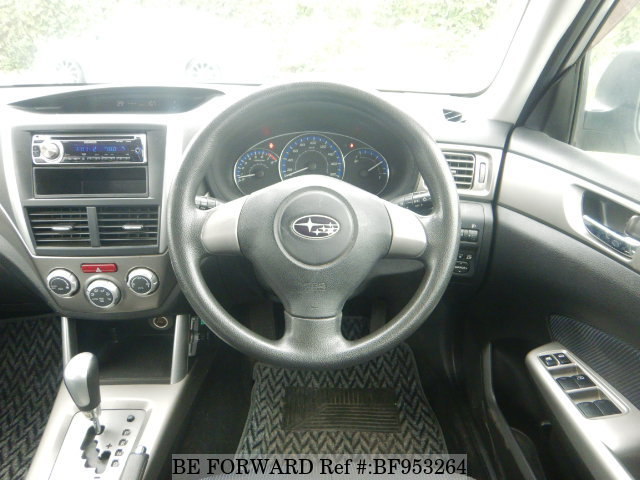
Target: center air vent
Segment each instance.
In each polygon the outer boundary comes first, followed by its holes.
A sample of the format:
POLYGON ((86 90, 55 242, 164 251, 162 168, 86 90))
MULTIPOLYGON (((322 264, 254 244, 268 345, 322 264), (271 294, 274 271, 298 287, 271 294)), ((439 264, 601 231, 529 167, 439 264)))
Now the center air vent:
POLYGON ((455 152, 443 152, 455 181, 456 185, 458 189, 471 189, 473 185, 475 166, 475 156, 469 153, 455 152))
POLYGON ((82 207, 28 207, 27 211, 30 225, 36 247, 88 247, 91 243, 86 208, 82 207))
POLYGON ((97 207, 97 214, 98 228, 101 246, 140 246, 157 245, 159 228, 158 221, 158 207, 121 207, 97 207))

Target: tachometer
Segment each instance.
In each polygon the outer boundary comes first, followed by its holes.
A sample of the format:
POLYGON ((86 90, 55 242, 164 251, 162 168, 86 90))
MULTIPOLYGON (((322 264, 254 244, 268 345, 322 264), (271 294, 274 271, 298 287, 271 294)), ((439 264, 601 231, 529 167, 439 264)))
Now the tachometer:
POLYGON ((272 151, 265 149, 254 149, 248 151, 241 156, 236 162, 234 170, 234 179, 237 186, 243 194, 249 194, 280 181, 277 168, 278 158, 272 151))
POLYGON ((285 147, 281 155, 279 168, 280 176, 283 180, 300 175, 315 174, 326 175, 341 179, 344 177, 345 169, 343 155, 335 142, 324 135, 314 134, 303 134, 291 140, 285 147))
POLYGON ((344 180, 358 187, 375 194, 381 193, 387 185, 389 178, 389 167, 385 158, 378 151, 368 148, 359 148, 350 152, 344 159, 346 173, 344 180))

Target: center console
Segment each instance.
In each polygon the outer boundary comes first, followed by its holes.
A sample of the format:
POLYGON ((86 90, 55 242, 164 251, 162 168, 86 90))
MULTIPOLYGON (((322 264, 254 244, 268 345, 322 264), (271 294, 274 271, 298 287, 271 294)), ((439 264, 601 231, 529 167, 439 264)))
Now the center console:
MULTIPOLYGON (((11 135, 15 184, 9 187, 17 225, 32 255, 34 266, 57 311, 71 317, 98 318, 138 315, 163 314, 178 294, 176 283, 170 265, 163 226, 163 201, 167 193, 164 188, 169 148, 166 124, 94 125, 79 124, 75 126, 66 124, 59 127, 28 125, 14 128, 11 135)), ((181 145, 176 148, 176 160, 180 159, 181 145)))

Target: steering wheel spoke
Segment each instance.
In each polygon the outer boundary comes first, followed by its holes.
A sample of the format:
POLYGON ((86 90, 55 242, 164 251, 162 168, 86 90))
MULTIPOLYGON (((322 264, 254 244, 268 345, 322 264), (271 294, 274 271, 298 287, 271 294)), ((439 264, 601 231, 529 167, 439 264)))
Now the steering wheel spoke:
POLYGON ((422 258, 427 248, 428 242, 428 237, 427 233, 432 224, 431 217, 421 217, 409 210, 389 202, 384 202, 390 219, 392 231, 391 242, 387 256, 391 258, 401 258, 418 259, 422 258))
POLYGON ((200 237, 202 245, 207 253, 230 254, 239 254, 241 253, 238 235, 238 226, 241 213, 246 200, 246 196, 228 203, 218 205, 213 209, 208 212, 208 216, 203 223, 200 237))
POLYGON ((278 342, 278 346, 297 355, 318 358, 316 359, 328 358, 348 348, 350 343, 343 336, 341 332, 342 315, 326 318, 302 318, 285 312, 285 332, 283 336, 278 342))

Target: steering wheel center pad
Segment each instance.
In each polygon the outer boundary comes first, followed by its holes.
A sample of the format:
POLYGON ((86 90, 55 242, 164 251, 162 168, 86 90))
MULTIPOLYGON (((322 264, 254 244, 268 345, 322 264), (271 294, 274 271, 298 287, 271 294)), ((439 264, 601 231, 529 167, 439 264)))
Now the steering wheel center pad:
POLYGON ((365 279, 372 268, 389 250, 392 231, 389 216, 383 204, 373 195, 333 178, 322 176, 304 176, 289 180, 258 192, 246 200, 239 219, 238 234, 241 252, 251 261, 261 277, 267 282, 282 301, 287 312, 294 316, 308 318, 322 318, 338 316, 344 303, 365 279))

